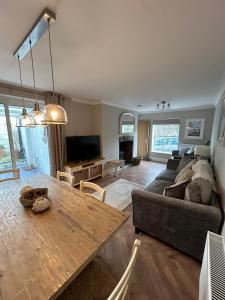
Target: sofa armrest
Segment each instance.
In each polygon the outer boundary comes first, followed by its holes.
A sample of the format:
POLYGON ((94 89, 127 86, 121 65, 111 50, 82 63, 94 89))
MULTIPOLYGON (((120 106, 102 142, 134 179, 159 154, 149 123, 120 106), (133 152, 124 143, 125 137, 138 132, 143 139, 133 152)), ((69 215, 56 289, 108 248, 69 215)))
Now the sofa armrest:
POLYGON ((136 228, 153 236, 198 259, 202 259, 207 231, 210 231, 218 233, 222 219, 221 210, 213 206, 208 206, 170 197, 164 196, 150 192, 137 190, 132 191, 133 213, 133 223, 136 228))
POLYGON ((168 159, 167 164, 167 169, 177 170, 178 167, 180 162, 180 159, 168 159))

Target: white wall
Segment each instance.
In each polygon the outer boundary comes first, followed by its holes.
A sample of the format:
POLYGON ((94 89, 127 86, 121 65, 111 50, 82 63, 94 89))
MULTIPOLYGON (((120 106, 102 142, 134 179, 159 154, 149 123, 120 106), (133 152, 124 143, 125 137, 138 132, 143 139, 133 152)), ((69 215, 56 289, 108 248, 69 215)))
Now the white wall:
MULTIPOLYGON (((225 94, 225 93, 224 93, 216 107, 213 126, 212 137, 212 147, 213 165, 217 183, 218 186, 221 199, 224 210, 225 212, 225 148, 221 142, 218 139, 220 131, 221 116, 223 115, 224 117, 224 110, 222 113, 222 105, 225 94)), ((222 234, 225 239, 225 226, 223 226, 222 234)))
POLYGON ((96 134, 95 115, 95 106, 93 105, 83 103, 75 102, 71 100, 68 99, 66 102, 66 106, 65 106, 68 116, 68 124, 65 128, 65 130, 66 136, 83 135, 91 135, 96 134))

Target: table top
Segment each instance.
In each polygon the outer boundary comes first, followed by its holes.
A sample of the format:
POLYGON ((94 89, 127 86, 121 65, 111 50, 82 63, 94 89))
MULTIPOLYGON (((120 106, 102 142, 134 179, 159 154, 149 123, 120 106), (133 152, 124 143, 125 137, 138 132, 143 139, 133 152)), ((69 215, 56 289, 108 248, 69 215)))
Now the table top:
POLYGON ((96 255, 100 249, 104 244, 112 235, 127 219, 126 214, 115 209, 76 189, 49 176, 41 174, 12 182, 2 183, 0 185, 0 299, 19 299, 23 300, 30 299, 55 299, 74 279, 82 270, 96 255), (39 214, 34 214, 30 208, 24 208, 19 201, 19 195, 21 188, 26 185, 31 185, 34 187, 47 187, 49 192, 48 196, 52 205, 49 210, 39 214))

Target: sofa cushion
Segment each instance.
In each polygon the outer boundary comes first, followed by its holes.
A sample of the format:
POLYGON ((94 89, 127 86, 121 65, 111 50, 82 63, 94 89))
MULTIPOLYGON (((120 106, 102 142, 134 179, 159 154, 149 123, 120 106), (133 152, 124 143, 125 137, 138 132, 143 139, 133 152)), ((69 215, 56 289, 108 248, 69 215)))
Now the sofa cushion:
POLYGON ((203 178, 198 178, 189 183, 185 191, 185 200, 186 200, 207 205, 211 203, 210 202, 212 197, 212 186, 209 181, 203 178))
POLYGON ((161 172, 160 173, 155 179, 163 180, 171 182, 174 182, 176 177, 178 173, 177 170, 167 169, 168 170, 164 170, 161 172))
POLYGON ((190 180, 187 180, 180 182, 165 188, 163 195, 164 196, 172 197, 175 198, 180 199, 184 199, 185 195, 185 191, 187 186, 190 182, 190 180))
POLYGON ((164 191, 165 188, 171 185, 173 185, 173 182, 166 181, 162 180, 155 180, 145 188, 145 191, 149 191, 155 193, 160 194, 162 195, 164 191))

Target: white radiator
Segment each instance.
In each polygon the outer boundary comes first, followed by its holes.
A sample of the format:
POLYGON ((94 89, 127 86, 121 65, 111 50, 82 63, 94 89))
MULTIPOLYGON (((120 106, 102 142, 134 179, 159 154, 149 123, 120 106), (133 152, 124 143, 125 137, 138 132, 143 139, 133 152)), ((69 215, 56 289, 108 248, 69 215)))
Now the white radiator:
POLYGON ((225 299, 225 249, 224 240, 222 236, 215 234, 211 232, 208 232, 205 247, 200 276, 199 287, 199 300, 221 300, 225 299))

